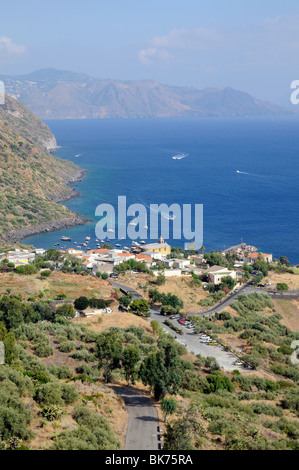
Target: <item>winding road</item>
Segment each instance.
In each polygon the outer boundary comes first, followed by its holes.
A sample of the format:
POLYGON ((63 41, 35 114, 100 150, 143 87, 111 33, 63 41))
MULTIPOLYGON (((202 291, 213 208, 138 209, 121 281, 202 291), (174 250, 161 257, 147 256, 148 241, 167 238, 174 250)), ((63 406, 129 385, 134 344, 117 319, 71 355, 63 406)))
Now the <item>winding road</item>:
MULTIPOLYGON (((150 307, 151 315, 151 319, 155 320, 160 323, 164 330, 166 332, 176 338, 178 342, 186 347, 189 352, 195 355, 199 354, 204 357, 214 357, 222 368, 225 370, 234 370, 238 369, 244 371, 244 367, 236 365, 237 357, 228 351, 225 351, 223 347, 219 345, 215 346, 211 346, 207 344, 201 343, 199 335, 194 334, 193 330, 190 330, 177 324, 183 331, 183 335, 178 335, 170 328, 164 324, 165 317, 160 315, 159 309, 158 309, 153 306, 150 307)), ((195 315, 210 315, 214 310, 217 311, 221 310, 234 301, 237 296, 241 293, 247 293, 248 286, 244 285, 239 291, 239 292, 232 295, 222 303, 221 307, 219 303, 217 307, 207 311, 195 315)), ((114 288, 122 289, 123 292, 132 293, 135 299, 138 298, 143 298, 138 292, 131 288, 114 281, 110 281, 114 288)))
MULTIPOLYGON (((227 351, 220 345, 211 346, 200 341, 200 337, 191 330, 172 321, 174 325, 179 326, 183 333, 182 335, 178 335, 169 327, 164 323, 165 317, 160 315, 159 310, 152 305, 150 306, 151 318, 159 322, 165 331, 175 337, 178 342, 186 347, 188 351, 195 355, 199 354, 204 357, 214 357, 222 368, 225 370, 233 370, 238 369, 244 371, 248 370, 241 366, 236 364, 237 357, 233 354, 227 351)), ((259 289, 251 285, 251 280, 237 291, 233 292, 230 296, 226 298, 215 306, 207 310, 195 313, 190 313, 187 315, 194 316, 210 317, 217 312, 221 312, 237 299, 240 294, 250 294, 256 292, 265 293, 274 298, 287 298, 290 296, 297 299, 299 295, 299 291, 291 291, 284 293, 278 293, 275 291, 268 291, 263 289, 259 289)), ((137 291, 127 286, 115 281, 110 281, 113 287, 120 289, 125 293, 132 293, 134 299, 139 299, 144 298, 137 291)))
POLYGON ((115 393, 122 397, 129 413, 129 420, 124 451, 125 450, 159 450, 160 439, 159 422, 156 409, 150 399, 144 396, 132 389, 121 387, 112 387, 115 393))

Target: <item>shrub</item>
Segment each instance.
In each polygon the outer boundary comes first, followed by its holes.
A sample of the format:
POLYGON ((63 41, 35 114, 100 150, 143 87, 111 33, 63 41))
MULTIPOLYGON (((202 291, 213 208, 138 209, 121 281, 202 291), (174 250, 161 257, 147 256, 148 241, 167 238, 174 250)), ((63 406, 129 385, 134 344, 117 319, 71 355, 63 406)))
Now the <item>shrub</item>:
POLYGON ((59 383, 54 382, 50 382, 50 383, 45 384, 38 387, 35 394, 34 398, 40 405, 44 407, 46 406, 59 405, 63 405, 62 394, 61 388, 59 383))
POLYGON ((214 392, 220 390, 227 390, 232 393, 234 386, 233 388, 233 384, 229 378, 225 375, 218 371, 208 376, 207 380, 209 384, 208 390, 207 388, 206 391, 208 393, 214 392))
POLYGON ((284 283, 277 283, 276 288, 279 291, 288 291, 289 289, 289 288, 288 284, 284 283))

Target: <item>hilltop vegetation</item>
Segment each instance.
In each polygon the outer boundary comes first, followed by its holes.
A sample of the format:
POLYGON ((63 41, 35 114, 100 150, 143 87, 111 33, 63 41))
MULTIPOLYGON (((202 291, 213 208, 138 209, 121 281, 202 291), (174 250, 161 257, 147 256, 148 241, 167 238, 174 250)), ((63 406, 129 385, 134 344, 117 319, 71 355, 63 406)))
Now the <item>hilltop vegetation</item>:
MULTIPOLYGON (((129 383, 140 388, 147 387, 165 414, 164 450, 213 449, 255 450, 262 449, 298 449, 298 374, 283 374, 286 378, 264 378, 255 371, 239 372, 223 372, 215 359, 189 355, 184 347, 154 322, 148 323, 152 329, 134 326, 119 327, 116 315, 113 327, 98 331, 95 323, 86 324, 69 320, 58 313, 51 315, 51 306, 45 301, 25 303, 15 296, 5 295, 0 298, 0 338, 7 346, 6 365, 0 367, 1 392, 0 409, 0 448, 7 449, 37 448, 43 433, 44 448, 58 450, 119 449, 120 443, 116 436, 118 429, 114 417, 118 407, 104 383, 129 383), (104 403, 109 403, 109 410, 104 403)), ((213 333, 222 333, 221 328, 234 330, 238 334, 248 333, 245 339, 261 358, 266 358, 267 366, 281 364, 291 370, 289 363, 290 343, 297 335, 281 326, 277 316, 271 314, 272 304, 266 295, 241 296, 235 307, 236 317, 208 322, 213 333), (264 334, 253 342, 251 332, 264 334), (268 348, 258 345, 262 340, 266 342, 268 348)))
POLYGON ((49 128, 20 103, 7 96, 5 106, 0 106, 0 191, 1 195, 0 208, 0 238, 7 239, 21 238, 21 234, 37 233, 47 228, 51 228, 51 223, 58 224, 73 224, 80 221, 80 217, 57 202, 68 199, 75 194, 74 190, 66 185, 82 177, 83 171, 73 163, 62 160, 48 153, 48 149, 56 146, 56 141, 49 128))

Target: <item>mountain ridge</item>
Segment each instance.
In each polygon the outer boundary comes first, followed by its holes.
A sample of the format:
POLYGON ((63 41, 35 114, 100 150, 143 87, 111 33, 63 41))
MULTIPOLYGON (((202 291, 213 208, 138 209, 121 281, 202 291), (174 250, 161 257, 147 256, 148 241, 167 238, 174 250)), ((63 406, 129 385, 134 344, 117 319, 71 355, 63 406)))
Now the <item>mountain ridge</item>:
POLYGON ((85 74, 53 69, 41 69, 30 74, 15 76, 0 76, 6 87, 6 93, 22 102, 35 114, 42 119, 108 119, 119 118, 124 119, 133 118, 182 118, 252 116, 264 116, 288 114, 293 114, 293 110, 275 105, 269 102, 260 100, 243 91, 236 90, 230 87, 198 89, 194 87, 186 87, 162 84, 154 80, 115 80, 94 78, 85 74))
POLYGON ((0 238, 5 241, 17 241, 28 235, 84 223, 84 219, 77 214, 68 210, 61 202, 76 196, 77 192, 69 184, 79 181, 84 176, 84 171, 73 163, 59 158, 49 153, 49 149, 53 149, 57 146, 55 138, 48 126, 30 112, 24 105, 10 97, 6 96, 4 105, 0 105, 0 238))

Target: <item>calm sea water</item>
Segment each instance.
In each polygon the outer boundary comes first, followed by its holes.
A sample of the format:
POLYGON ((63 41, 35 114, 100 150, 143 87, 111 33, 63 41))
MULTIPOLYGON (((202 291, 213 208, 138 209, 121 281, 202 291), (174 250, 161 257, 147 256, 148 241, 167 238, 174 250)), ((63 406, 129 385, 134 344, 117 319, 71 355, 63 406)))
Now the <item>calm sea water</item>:
MULTIPOLYGON (((207 250, 227 248, 243 241, 275 256, 286 255, 292 263, 299 263, 299 119, 287 118, 228 119, 170 120, 109 120, 51 121, 47 122, 61 147, 55 155, 70 160, 88 170, 86 178, 75 186, 82 195, 66 203, 67 207, 92 220, 88 225, 26 238, 24 242, 40 247, 48 248, 59 242, 62 235, 71 236, 73 241, 66 246, 74 246, 73 242, 82 243, 87 235, 91 236, 90 246, 95 248, 95 208, 103 202, 116 205, 118 195, 126 195, 128 203, 204 204, 204 245, 207 250), (190 155, 182 160, 171 159, 177 153, 185 153, 190 155)), ((184 241, 169 241, 174 246, 183 246, 184 241)), ((121 245, 128 245, 128 241, 121 241, 121 245)))

